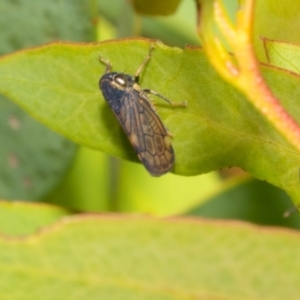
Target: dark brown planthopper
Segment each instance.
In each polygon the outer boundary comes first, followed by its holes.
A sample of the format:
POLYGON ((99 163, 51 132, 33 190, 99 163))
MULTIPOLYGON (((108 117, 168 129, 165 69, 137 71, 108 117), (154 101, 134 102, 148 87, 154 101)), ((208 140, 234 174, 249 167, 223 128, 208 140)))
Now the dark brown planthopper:
POLYGON ((136 152, 140 160, 148 171, 153 176, 160 176, 170 171, 173 167, 175 160, 175 156, 171 141, 170 134, 159 117, 147 95, 152 94, 161 98, 173 106, 187 107, 187 102, 178 103, 174 103, 162 95, 150 89, 142 89, 138 83, 140 74, 150 59, 155 46, 151 45, 149 52, 136 72, 134 76, 117 72, 111 72, 111 63, 100 56, 100 61, 106 65, 106 72, 100 79, 99 86, 105 99, 119 122, 136 152))

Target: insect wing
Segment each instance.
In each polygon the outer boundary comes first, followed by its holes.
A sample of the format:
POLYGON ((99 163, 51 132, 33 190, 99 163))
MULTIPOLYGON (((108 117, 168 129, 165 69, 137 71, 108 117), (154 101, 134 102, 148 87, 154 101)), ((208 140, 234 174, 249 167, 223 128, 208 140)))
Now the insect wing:
POLYGON ((174 151, 172 147, 170 138, 167 131, 159 117, 156 113, 150 101, 140 92, 135 91, 130 93, 125 92, 121 102, 120 113, 116 115, 125 132, 138 155, 139 158, 151 175, 156 176, 162 175, 168 172, 172 169, 174 162, 174 151))

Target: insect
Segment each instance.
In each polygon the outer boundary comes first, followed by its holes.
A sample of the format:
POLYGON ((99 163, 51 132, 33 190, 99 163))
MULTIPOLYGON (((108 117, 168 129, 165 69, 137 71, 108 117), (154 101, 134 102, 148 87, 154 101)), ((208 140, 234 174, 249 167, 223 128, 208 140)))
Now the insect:
POLYGON ((151 57, 154 46, 151 45, 149 52, 136 72, 134 76, 118 72, 111 72, 112 64, 100 56, 100 61, 105 64, 106 68, 105 74, 99 79, 99 87, 104 97, 123 129, 136 152, 140 160, 148 171, 153 176, 160 176, 170 171, 174 165, 175 157, 174 151, 171 142, 171 136, 156 112, 154 107, 147 95, 152 94, 157 96, 174 106, 187 106, 186 102, 178 103, 174 103, 162 95, 150 89, 142 89, 138 84, 140 74, 143 70, 151 57))

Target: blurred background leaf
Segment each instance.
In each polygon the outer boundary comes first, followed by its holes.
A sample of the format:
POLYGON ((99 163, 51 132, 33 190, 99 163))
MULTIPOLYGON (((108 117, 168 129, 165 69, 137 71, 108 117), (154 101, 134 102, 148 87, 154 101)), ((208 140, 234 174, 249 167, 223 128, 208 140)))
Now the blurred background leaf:
POLYGON ((299 283, 299 264, 297 259, 300 245, 299 235, 296 231, 279 228, 264 228, 239 222, 211 221, 199 218, 176 218, 158 219, 141 216, 86 214, 68 217, 68 212, 44 205, 15 203, 6 208, 0 202, 0 211, 4 209, 16 229, 12 232, 5 227, 0 217, 0 231, 10 233, 9 237, 0 234, 0 295, 1 299, 57 299, 124 299, 158 299, 167 300, 190 299, 234 299, 237 295, 241 299, 249 299, 280 300, 286 297, 290 300, 298 299, 299 283), (41 231, 42 220, 37 213, 44 218, 44 226, 41 231), (33 221, 28 223, 28 214, 32 215, 33 221), (50 221, 56 220, 55 224, 50 225, 50 221), (59 221, 59 216, 65 216, 59 221))
MULTIPOLYGON (((129 1, 119 0, 115 0, 111 3, 109 3, 105 0, 98 0, 99 8, 99 12, 102 18, 109 22, 115 29, 116 35, 109 38, 124 37, 142 36, 161 40, 165 44, 172 46, 184 47, 187 44, 199 45, 199 40, 196 31, 196 15, 195 11, 196 7, 194 1, 185 0, 181 0, 175 14, 167 16, 145 16, 137 15, 129 1)), ((101 22, 100 20, 99 39, 103 41, 103 37, 107 38, 105 31, 101 26, 101 22)), ((175 0, 174 5, 178 3, 175 0)), ((152 8, 152 1, 150 3, 152 8)))
POLYGON ((175 13, 181 1, 182 0, 166 0, 163 2, 158 0, 154 0, 150 2, 146 0, 134 0, 130 3, 132 3, 134 9, 138 14, 155 15, 170 15, 175 13))
POLYGON ((257 1, 255 9, 255 19, 254 36, 254 40, 256 51, 260 61, 266 61, 266 56, 264 47, 261 38, 265 38, 288 42, 293 43, 300 44, 300 37, 298 33, 300 29, 299 17, 300 17, 299 5, 299 1, 295 1, 289 0, 283 2, 278 0, 274 1, 270 0, 264 1, 257 1))
POLYGON ((50 130, 31 118, 16 105, 3 97, 0 97, 0 136, 2 143, 0 149, 0 198, 13 200, 17 199, 28 200, 32 201, 40 198, 53 189, 64 177, 74 157, 75 149, 75 145, 66 139, 50 130))
MULTIPOLYGON (((0 96, 1 120, 0 138, 1 142, 0 159, 1 163, 0 174, 0 197, 10 199, 37 200, 43 197, 61 181, 74 158, 76 147, 73 143, 33 120, 28 114, 23 112, 20 108, 3 96, 0 96)), ((95 30, 90 21, 91 17, 89 1, 84 4, 80 1, 64 1, 59 6, 57 2, 45 2, 33 0, 28 1, 24 0, 15 1, 3 0, 1 4, 0 23, 1 32, 0 37, 0 54, 5 54, 28 47, 40 45, 44 43, 56 40, 91 41, 95 39, 95 30)))

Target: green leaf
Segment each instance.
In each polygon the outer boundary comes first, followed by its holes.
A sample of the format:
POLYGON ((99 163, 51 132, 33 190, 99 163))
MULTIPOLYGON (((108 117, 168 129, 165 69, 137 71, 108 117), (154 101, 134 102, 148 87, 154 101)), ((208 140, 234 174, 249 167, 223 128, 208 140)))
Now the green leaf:
POLYGON ((299 33, 300 29, 299 14, 299 1, 289 0, 284 1, 278 0, 265 0, 263 1, 259 1, 255 4, 254 31, 254 39, 256 50, 256 52, 261 60, 265 60, 265 53, 262 42, 260 37, 271 39, 284 41, 293 43, 300 44, 300 37, 299 33))
MULTIPOLYGON (((252 174, 259 179, 265 180, 286 190, 296 203, 300 202, 299 174, 300 156, 268 123, 247 101, 238 91, 222 81, 209 64, 202 50, 198 48, 187 48, 183 51, 176 48, 169 48, 157 42, 152 58, 141 76, 141 87, 151 88, 175 101, 188 100, 188 108, 175 108, 156 98, 158 113, 170 131, 174 134, 173 143, 176 154, 176 164, 174 172, 183 175, 194 175, 207 172, 228 166, 238 166, 252 174)), ((99 44, 54 44, 17 53, 3 58, 0 62, 0 91, 12 99, 40 121, 76 142, 116 156, 138 160, 120 127, 104 100, 98 87, 98 82, 106 67, 98 62, 99 54, 113 63, 113 70, 133 74, 137 69, 149 51, 150 41, 138 39, 113 41, 99 44)), ((299 120, 300 109, 297 103, 299 84, 299 78, 288 72, 264 66, 262 70, 267 81, 277 96, 281 99, 284 106, 299 120)))
MULTIPOLYGON (((289 230, 264 228, 237 222, 225 222, 186 218, 174 219, 156 219, 141 217, 90 215, 67 216, 49 226, 41 227, 39 231, 20 238, 0 236, 0 269, 1 273, 0 292, 0 299, 41 299, 45 300, 56 299, 162 299, 166 300, 177 299, 261 299, 267 300, 297 299, 300 282, 299 274, 300 268, 298 257, 300 244, 299 233, 289 230), (276 250, 270 256, 270 249, 276 250)), ((29 215, 36 213, 29 211, 29 215)), ((12 211, 16 209, 11 205, 12 211)))
POLYGON ((266 39, 264 39, 265 50, 268 61, 271 65, 291 71, 300 74, 300 47, 299 45, 266 39))

